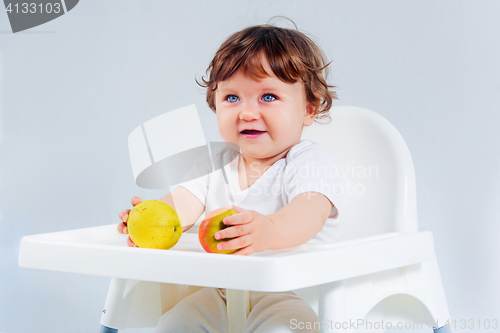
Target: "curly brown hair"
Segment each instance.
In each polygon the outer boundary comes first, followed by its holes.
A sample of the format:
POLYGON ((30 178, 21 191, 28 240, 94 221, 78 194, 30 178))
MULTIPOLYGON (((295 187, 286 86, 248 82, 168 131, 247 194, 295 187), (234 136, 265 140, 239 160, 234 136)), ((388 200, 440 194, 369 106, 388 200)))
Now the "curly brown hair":
POLYGON ((202 83, 196 82, 201 86, 207 89, 206 101, 214 113, 216 113, 215 98, 218 82, 228 79, 239 70, 253 79, 261 79, 270 75, 265 70, 261 62, 262 54, 266 57, 273 72, 282 82, 293 83, 301 80, 304 84, 307 101, 314 107, 316 115, 315 119, 330 118, 329 113, 333 100, 338 98, 334 90, 335 86, 329 85, 326 80, 328 73, 328 64, 323 53, 313 40, 300 31, 276 27, 268 24, 249 27, 233 34, 223 43, 217 51, 207 70, 208 79, 202 78, 202 83))

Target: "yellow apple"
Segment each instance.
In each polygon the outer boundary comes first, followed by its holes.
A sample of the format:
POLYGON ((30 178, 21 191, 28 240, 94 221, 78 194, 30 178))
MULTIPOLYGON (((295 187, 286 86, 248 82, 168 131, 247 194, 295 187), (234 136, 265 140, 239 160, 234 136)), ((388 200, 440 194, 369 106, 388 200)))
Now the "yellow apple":
POLYGON ((134 207, 130 213, 127 222, 128 233, 133 242, 138 246, 142 248, 165 249, 170 249, 177 243, 182 234, 183 230, 178 216, 176 212, 171 206, 164 202, 159 200, 145 200, 134 207))

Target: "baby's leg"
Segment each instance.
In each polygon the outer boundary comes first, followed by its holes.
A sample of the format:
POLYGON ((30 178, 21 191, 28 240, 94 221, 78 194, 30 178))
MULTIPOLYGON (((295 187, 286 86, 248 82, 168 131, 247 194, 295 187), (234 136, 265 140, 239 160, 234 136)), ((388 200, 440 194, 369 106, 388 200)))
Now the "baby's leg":
POLYGON ((227 314, 225 296, 218 288, 204 288, 196 292, 185 298, 164 314, 159 321, 155 333, 175 333, 184 332, 203 333, 207 332, 212 333, 217 333, 226 332, 227 328, 227 314))
POLYGON ((248 333, 276 333, 319 332, 320 328, 320 322, 315 312, 304 300, 294 293, 290 291, 286 292, 267 293, 265 292, 250 292, 251 306, 251 311, 247 319, 245 330, 248 333))

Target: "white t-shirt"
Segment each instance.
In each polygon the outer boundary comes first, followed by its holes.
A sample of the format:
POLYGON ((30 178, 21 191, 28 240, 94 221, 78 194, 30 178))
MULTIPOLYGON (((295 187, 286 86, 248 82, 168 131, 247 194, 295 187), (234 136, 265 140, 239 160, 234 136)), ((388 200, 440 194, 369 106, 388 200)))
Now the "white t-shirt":
MULTIPOLYGON (((284 158, 277 161, 262 174, 249 188, 242 190, 239 185, 238 166, 240 159, 240 153, 228 146, 217 151, 212 151, 213 160, 212 164, 223 165, 228 182, 226 185, 222 170, 216 168, 216 171, 206 172, 204 176, 179 184, 187 189, 197 197, 205 206, 205 213, 210 212, 223 206, 234 205, 249 210, 254 210, 262 214, 267 215, 275 213, 289 203, 298 195, 305 192, 319 192, 326 196, 334 205, 329 217, 335 215, 340 206, 340 196, 334 193, 339 182, 335 171, 335 164, 333 158, 316 143, 309 140, 301 140, 298 144, 292 147, 284 158)), ((340 225, 338 219, 328 218, 320 232, 306 243, 330 243, 336 241, 340 234, 340 225)), ((211 167, 204 164, 194 166, 199 169, 211 167)))

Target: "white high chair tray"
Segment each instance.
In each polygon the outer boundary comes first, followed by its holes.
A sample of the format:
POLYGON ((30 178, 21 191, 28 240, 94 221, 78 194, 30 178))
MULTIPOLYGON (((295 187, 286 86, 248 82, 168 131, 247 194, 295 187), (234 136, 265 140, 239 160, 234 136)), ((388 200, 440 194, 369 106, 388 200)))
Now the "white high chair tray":
POLYGON ((116 224, 28 236, 22 237, 19 259, 19 265, 23 267, 139 280, 241 290, 277 292, 298 289, 413 264, 434 259, 433 235, 429 232, 406 234, 393 233, 333 244, 306 244, 293 248, 275 251, 269 250, 246 256, 206 253, 199 243, 196 226, 182 235, 178 243, 169 250, 161 250, 141 248, 129 248, 126 244, 127 235, 118 234, 116 224))

